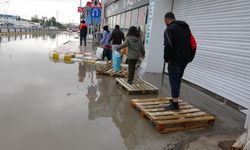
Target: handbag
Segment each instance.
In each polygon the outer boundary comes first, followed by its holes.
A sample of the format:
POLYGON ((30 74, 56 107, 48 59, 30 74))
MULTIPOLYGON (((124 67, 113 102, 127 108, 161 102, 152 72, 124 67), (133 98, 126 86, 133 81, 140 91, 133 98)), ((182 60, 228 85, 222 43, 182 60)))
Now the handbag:
POLYGON ((100 47, 97 47, 96 56, 97 59, 102 59, 103 55, 103 53, 104 49, 100 47))

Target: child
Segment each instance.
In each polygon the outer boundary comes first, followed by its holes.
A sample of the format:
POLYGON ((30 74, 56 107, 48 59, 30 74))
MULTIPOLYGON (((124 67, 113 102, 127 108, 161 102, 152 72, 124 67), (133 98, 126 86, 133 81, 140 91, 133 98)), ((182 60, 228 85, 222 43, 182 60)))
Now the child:
POLYGON ((130 84, 133 84, 134 77, 136 65, 138 61, 141 56, 144 57, 145 55, 144 45, 143 44, 139 33, 136 27, 135 26, 131 26, 133 27, 130 27, 125 41, 122 45, 117 48, 119 50, 124 49, 122 48, 128 47, 128 54, 127 58, 128 62, 128 81, 126 81, 130 84))

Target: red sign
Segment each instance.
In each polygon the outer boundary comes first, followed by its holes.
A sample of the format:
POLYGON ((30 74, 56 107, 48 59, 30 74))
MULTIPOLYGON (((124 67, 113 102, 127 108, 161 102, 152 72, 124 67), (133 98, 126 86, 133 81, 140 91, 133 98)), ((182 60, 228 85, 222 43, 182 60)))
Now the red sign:
POLYGON ((87 5, 88 7, 93 8, 101 8, 102 6, 102 5, 99 0, 92 0, 92 2, 88 2, 87 5))
POLYGON ((82 13, 86 10, 82 7, 78 7, 78 12, 80 13, 82 13))

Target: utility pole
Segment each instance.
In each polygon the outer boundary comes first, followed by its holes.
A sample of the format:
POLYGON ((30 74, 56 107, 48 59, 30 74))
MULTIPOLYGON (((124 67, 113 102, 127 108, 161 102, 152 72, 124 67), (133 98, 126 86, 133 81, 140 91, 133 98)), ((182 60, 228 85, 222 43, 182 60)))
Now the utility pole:
MULTIPOLYGON (((80 0, 80 7, 82 7, 82 0, 80 0)), ((82 14, 80 11, 80 21, 81 23, 81 18, 82 14)))
POLYGON ((56 21, 59 22, 58 18, 59 12, 60 11, 56 10, 56 17, 57 15, 56 21))

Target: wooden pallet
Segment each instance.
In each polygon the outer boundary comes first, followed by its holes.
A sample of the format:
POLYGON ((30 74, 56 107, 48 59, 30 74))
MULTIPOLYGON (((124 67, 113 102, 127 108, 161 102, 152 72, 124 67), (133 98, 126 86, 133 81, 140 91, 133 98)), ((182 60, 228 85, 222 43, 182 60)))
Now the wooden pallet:
POLYGON ((127 83, 127 79, 121 78, 116 78, 116 83, 120 85, 130 94, 158 94, 158 88, 147 82, 141 79, 138 79, 138 78, 134 80, 132 85, 131 85, 127 83))
POLYGON ((188 104, 188 103, 181 100, 179 101, 180 111, 165 111, 164 107, 169 105, 170 99, 172 98, 153 98, 151 99, 135 99, 131 100, 132 106, 138 109, 141 113, 141 115, 149 119, 153 122, 160 133, 166 133, 180 131, 189 130, 199 128, 204 128, 208 127, 213 126, 215 119, 215 117, 210 115, 205 112, 203 112, 193 106, 188 104))
POLYGON ((99 75, 109 76, 114 77, 126 78, 127 76, 127 68, 123 68, 119 71, 115 71, 112 67, 113 66, 104 66, 106 67, 101 67, 101 68, 96 70, 96 74, 99 75))

